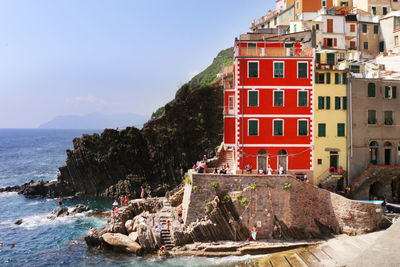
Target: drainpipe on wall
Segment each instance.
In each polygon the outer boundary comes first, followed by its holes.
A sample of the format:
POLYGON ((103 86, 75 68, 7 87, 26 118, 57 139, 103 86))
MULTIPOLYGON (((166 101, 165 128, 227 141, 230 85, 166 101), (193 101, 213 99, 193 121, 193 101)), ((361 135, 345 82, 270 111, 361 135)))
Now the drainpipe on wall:
POLYGON ((241 155, 242 167, 242 173, 243 175, 244 163, 244 58, 242 58, 242 84, 241 101, 242 121, 241 133, 242 137, 242 151, 241 155))
POLYGON ((346 154, 347 160, 347 187, 349 184, 349 178, 351 166, 350 165, 350 158, 351 160, 353 154, 352 147, 352 89, 351 82, 352 80, 351 73, 348 78, 348 82, 346 86, 346 92, 348 96, 349 104, 348 106, 349 110, 347 118, 347 122, 349 134, 348 138, 346 140, 346 146, 348 149, 348 144, 350 140, 350 156, 348 150, 346 154))

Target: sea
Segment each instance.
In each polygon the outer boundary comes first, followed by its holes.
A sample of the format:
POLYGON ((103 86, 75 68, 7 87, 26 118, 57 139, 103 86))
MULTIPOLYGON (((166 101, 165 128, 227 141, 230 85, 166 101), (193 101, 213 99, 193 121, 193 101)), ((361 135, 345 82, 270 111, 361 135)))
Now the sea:
MULTIPOLYGON (((73 216, 58 218, 54 220, 47 219, 47 215, 58 206, 56 199, 48 198, 28 198, 13 192, 0 193, 0 266, 161 266, 254 266, 258 266, 256 256, 234 256, 217 258, 184 257, 161 260, 153 255, 142 257, 117 253, 112 251, 102 251, 88 248, 83 238, 90 227, 100 227, 107 221, 103 218, 90 216, 86 213, 73 216), (22 219, 22 225, 16 225, 15 221, 22 219), (10 247, 13 242, 15 247, 10 247)), ((73 148, 72 140, 76 137, 80 137, 84 134, 101 133, 101 130, 59 130, 37 129, 0 129, 0 188, 17 185, 21 185, 32 180, 56 180, 58 168, 66 163, 66 150, 73 148)), ((78 202, 87 205, 93 210, 100 210, 111 209, 112 199, 81 197, 63 199, 64 205, 72 209, 78 202)))

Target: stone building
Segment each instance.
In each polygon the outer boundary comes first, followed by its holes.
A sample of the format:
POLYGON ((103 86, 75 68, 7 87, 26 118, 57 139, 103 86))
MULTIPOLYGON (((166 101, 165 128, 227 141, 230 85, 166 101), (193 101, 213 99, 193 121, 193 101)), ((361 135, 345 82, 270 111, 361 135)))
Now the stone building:
MULTIPOLYGON (((397 88, 400 88, 400 80, 394 80, 380 79, 350 78, 349 93, 350 97, 349 104, 349 156, 349 182, 352 183, 371 166, 382 165, 385 167, 396 165, 400 163, 400 104, 400 100, 397 96, 397 88)), ((390 179, 386 176, 380 176, 380 179, 390 179)), ((392 181, 381 181, 381 183, 389 183, 392 181)))

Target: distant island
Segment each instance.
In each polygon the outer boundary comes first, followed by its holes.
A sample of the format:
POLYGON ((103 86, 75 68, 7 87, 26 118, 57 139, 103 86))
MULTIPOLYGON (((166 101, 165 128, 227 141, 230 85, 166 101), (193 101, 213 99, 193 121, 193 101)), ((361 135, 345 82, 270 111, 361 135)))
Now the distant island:
POLYGON ((75 115, 57 116, 49 121, 39 126, 38 128, 43 129, 94 129, 117 128, 124 128, 128 126, 133 126, 140 129, 143 125, 149 118, 149 116, 142 115, 138 114, 118 114, 108 115, 100 113, 91 113, 86 115, 75 115))

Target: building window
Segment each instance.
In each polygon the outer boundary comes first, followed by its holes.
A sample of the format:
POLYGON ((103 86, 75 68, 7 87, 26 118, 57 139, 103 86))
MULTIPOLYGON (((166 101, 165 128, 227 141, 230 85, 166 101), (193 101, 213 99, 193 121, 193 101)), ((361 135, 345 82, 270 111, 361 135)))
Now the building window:
POLYGON ((248 62, 248 77, 251 78, 258 78, 259 76, 259 62, 248 62))
POLYGON ((386 15, 387 13, 387 7, 383 7, 382 10, 383 15, 386 15))
POLYGON ((364 49, 367 50, 368 50, 368 42, 364 42, 363 45, 364 45, 364 49))
POLYGON ((333 19, 327 19, 327 31, 328 33, 332 33, 333 31, 333 19))
POLYGON ((319 123, 318 126, 318 136, 321 137, 326 137, 326 124, 324 123, 319 123))
POLYGON ((368 83, 368 97, 376 97, 376 90, 375 83, 368 83))
POLYGON ((379 29, 378 25, 374 25, 374 34, 378 34, 379 30, 379 29))
POLYGON ((294 32, 297 32, 297 24, 294 24, 294 32))
POLYGON ((346 110, 347 108, 347 97, 335 97, 335 110, 346 110))
POLYGON ((350 32, 355 32, 355 24, 350 24, 350 32))
POLYGON ((356 49, 356 42, 354 41, 350 41, 350 49, 356 49))
POLYGON ((327 72, 326 75, 326 84, 330 84, 331 82, 331 73, 327 72))
POLYGON ((308 121, 306 120, 298 120, 298 136, 308 136, 308 121))
POLYGON ((274 78, 283 78, 284 76, 284 62, 274 62, 274 78))
POLYGON ((390 99, 395 99, 397 94, 397 90, 396 86, 385 86, 385 98, 390 99))
POLYGON ((393 125, 393 115, 392 111, 384 111, 384 124, 387 125, 393 125))
POLYGON ((228 108, 229 114, 233 114, 234 112, 234 97, 233 95, 229 95, 228 100, 228 108))
POLYGON ((256 49, 257 48, 257 44, 255 43, 247 43, 247 48, 250 49, 256 49))
POLYGON ((298 107, 307 107, 308 105, 308 92, 306 91, 298 91, 298 107))
POLYGON ((375 124, 377 123, 376 116, 376 110, 368 110, 368 124, 375 124))
POLYGON ((320 53, 316 53, 316 62, 319 63, 320 63, 321 59, 321 57, 320 53))
POLYGON ((350 72, 356 73, 360 73, 360 66, 358 65, 351 65, 350 68, 350 72))
POLYGON ((373 6, 371 7, 372 11, 372 14, 375 15, 376 15, 377 8, 375 7, 377 6, 373 6))
POLYGON ((258 91, 248 91, 248 106, 251 107, 257 107, 259 106, 258 101, 259 98, 258 91))
POLYGON ((248 121, 248 135, 251 136, 258 136, 259 126, 259 121, 254 119, 252 119, 248 121))
POLYGON ((339 73, 335 73, 335 84, 340 84, 340 74, 339 73))
POLYGON ((302 62, 298 62, 298 78, 308 78, 308 63, 302 62))
POLYGON ((326 7, 326 0, 322 0, 322 7, 326 7))
POLYGON ((327 53, 327 64, 332 65, 336 64, 335 63, 335 54, 333 53, 327 53))
POLYGON ((297 1, 296 4, 296 8, 298 11, 299 7, 299 1, 297 1))
POLYGON ((370 154, 370 164, 377 165, 378 161, 378 156, 377 158, 379 145, 376 141, 372 141, 369 146, 370 154))
POLYGON ((363 33, 367 33, 367 25, 366 24, 362 24, 362 31, 363 33))
POLYGON ((283 120, 273 120, 273 135, 276 136, 283 136, 283 120))
POLYGON ((320 29, 320 25, 318 24, 316 24, 316 30, 319 30, 320 29))
POLYGON ((330 108, 330 96, 325 97, 321 96, 319 96, 318 99, 318 109, 324 109, 329 110, 330 108))
POLYGON ((342 82, 343 84, 347 84, 347 73, 343 73, 342 76, 342 82))
POLYGON ((338 123, 337 126, 337 133, 338 137, 344 137, 345 135, 345 124, 343 123, 338 123))
POLYGON ((273 94, 274 98, 273 96, 274 107, 283 107, 284 103, 284 91, 274 91, 274 96, 273 94))
POLYGON ((316 80, 317 78, 316 83, 319 84, 324 84, 325 82, 325 73, 316 73, 316 80))
POLYGON ((274 20, 274 25, 277 25, 277 17, 275 17, 274 20))

